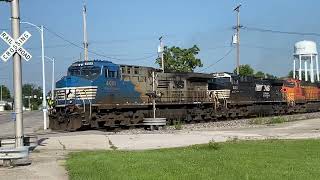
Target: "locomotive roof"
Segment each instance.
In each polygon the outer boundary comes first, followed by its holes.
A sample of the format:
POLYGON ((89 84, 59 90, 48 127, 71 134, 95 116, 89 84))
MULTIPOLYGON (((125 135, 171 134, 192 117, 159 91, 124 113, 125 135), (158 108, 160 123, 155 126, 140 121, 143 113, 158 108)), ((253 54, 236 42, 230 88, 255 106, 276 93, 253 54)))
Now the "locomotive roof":
MULTIPOLYGON (((116 64, 110 61, 104 60, 100 60, 96 59, 98 60, 81 61, 77 61, 73 63, 72 64, 70 67, 93 66, 109 66, 107 67, 125 66, 136 67, 148 69, 158 71, 156 72, 161 72, 162 70, 158 68, 151 67, 145 66, 136 65, 120 64, 116 64)), ((168 77, 180 76, 184 76, 185 78, 190 80, 195 79, 210 79, 212 78, 212 74, 203 73, 187 72, 167 72, 164 74, 168 77)))
POLYGON ((124 64, 120 64, 118 65, 123 66, 136 67, 143 68, 157 71, 158 72, 163 71, 161 69, 147 66, 134 65, 124 64))
POLYGON ((94 65, 96 66, 109 65, 107 66, 112 65, 110 66, 115 65, 113 66, 117 65, 113 63, 114 62, 103 60, 91 60, 87 61, 77 61, 71 64, 73 65, 70 66, 87 66, 94 65))
POLYGON ((170 77, 182 76, 189 80, 205 79, 212 79, 212 75, 210 74, 203 73, 187 72, 174 72, 170 73, 165 73, 165 76, 170 77))

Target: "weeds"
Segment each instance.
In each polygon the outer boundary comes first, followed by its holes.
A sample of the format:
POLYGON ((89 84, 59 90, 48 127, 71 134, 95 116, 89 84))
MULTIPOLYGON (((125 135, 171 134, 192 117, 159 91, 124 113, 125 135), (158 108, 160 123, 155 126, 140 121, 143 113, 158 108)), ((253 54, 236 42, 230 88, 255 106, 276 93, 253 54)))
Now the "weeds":
POLYGON ((174 126, 175 130, 182 130, 182 124, 180 120, 177 121, 176 120, 174 126))
POLYGON ((217 142, 216 143, 213 139, 209 141, 208 146, 209 149, 217 150, 221 149, 221 144, 217 142))
POLYGON ((249 122, 250 124, 257 125, 263 125, 268 124, 266 125, 274 124, 278 124, 286 122, 286 119, 284 117, 278 116, 280 117, 265 118, 261 118, 261 117, 253 119, 249 122))
POLYGON ((239 142, 239 138, 236 136, 232 137, 229 137, 227 140, 227 142, 233 142, 231 143, 239 142))
POLYGON ((281 117, 273 117, 275 118, 271 118, 266 124, 278 124, 286 122, 285 118, 281 117))
POLYGON ((259 117, 260 118, 255 118, 249 121, 251 122, 248 123, 255 125, 260 125, 265 124, 265 120, 263 118, 259 117))

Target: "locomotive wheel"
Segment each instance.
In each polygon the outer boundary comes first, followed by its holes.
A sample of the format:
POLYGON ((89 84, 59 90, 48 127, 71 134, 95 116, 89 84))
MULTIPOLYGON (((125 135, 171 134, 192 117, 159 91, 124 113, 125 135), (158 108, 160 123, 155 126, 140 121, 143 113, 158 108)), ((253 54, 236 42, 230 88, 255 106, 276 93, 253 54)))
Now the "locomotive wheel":
POLYGON ((136 112, 133 116, 133 118, 131 120, 131 124, 135 125, 140 123, 138 122, 141 122, 143 120, 144 116, 142 112, 136 112))
POLYGON ((68 120, 66 124, 66 130, 69 131, 75 131, 81 128, 82 124, 81 117, 80 115, 72 115, 68 117, 68 120))
POLYGON ((66 128, 65 129, 66 125, 65 118, 61 113, 56 113, 58 114, 52 115, 49 117, 49 128, 53 130, 63 130, 63 132, 66 128))
POLYGON ((57 126, 57 122, 58 124, 57 120, 57 116, 55 116, 51 115, 50 117, 49 115, 49 128, 53 130, 59 130, 57 126))
POLYGON ((51 116, 50 115, 49 123, 49 127, 53 130, 63 131, 67 130, 68 116, 64 115, 60 112, 56 114, 51 116))

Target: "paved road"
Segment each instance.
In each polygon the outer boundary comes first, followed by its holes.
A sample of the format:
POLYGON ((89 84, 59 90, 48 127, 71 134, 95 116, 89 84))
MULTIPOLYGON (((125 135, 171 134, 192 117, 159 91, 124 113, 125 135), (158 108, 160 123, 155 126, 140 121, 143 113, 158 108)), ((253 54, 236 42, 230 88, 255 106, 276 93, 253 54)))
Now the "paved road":
POLYGON ((131 150, 149 149, 184 146, 195 144, 207 143, 211 140, 218 142, 222 142, 233 138, 244 139, 266 139, 270 138, 285 139, 320 138, 320 119, 311 119, 307 120, 303 120, 275 125, 262 126, 253 128, 231 128, 217 129, 187 130, 175 131, 172 133, 136 134, 111 134, 106 132, 98 131, 75 132, 66 134, 58 134, 39 136, 44 139, 43 146, 38 148, 42 150, 60 150, 64 149, 69 150, 86 150, 109 149, 109 140, 111 140, 114 145, 120 149, 131 150))
MULTIPOLYGON (((27 133, 32 133, 37 132, 43 130, 43 119, 42 112, 38 111, 33 111, 29 112, 27 111, 23 113, 24 123, 24 132, 27 133)), ((0 115, 0 137, 7 136, 14 136, 15 132, 14 126, 14 122, 11 118, 11 113, 9 112, 1 112, 0 115)))

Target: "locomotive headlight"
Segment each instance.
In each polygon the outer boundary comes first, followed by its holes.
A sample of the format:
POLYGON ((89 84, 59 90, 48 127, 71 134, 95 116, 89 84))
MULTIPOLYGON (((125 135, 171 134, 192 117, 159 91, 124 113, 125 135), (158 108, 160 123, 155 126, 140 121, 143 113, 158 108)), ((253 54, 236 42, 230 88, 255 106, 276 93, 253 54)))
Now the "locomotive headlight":
POLYGON ((70 99, 69 104, 72 104, 74 102, 71 100, 70 99))

